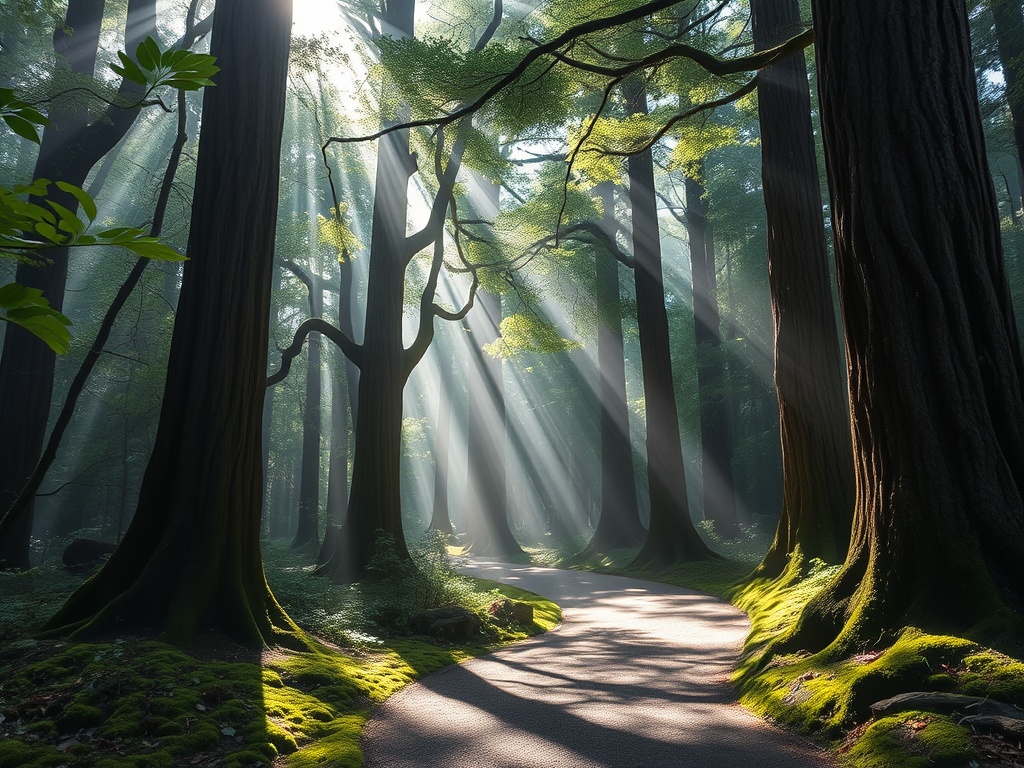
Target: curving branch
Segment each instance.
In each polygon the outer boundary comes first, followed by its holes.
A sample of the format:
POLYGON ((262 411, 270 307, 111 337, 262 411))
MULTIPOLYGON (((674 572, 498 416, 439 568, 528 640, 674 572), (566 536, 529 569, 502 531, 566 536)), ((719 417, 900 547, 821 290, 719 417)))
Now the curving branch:
POLYGON ((289 373, 292 361, 300 354, 306 338, 311 332, 318 332, 336 345, 352 363, 361 368, 363 359, 363 347, 355 342, 341 330, 321 318, 309 318, 300 324, 295 333, 291 344, 281 352, 281 365, 278 371, 266 378, 266 388, 271 387, 284 380, 289 373))
POLYGON ((609 156, 622 157, 627 157, 640 154, 650 149, 677 124, 695 115, 733 102, 754 91, 758 84, 758 76, 756 75, 747 82, 731 93, 718 99, 696 105, 674 116, 669 120, 642 145, 628 150, 614 150, 603 147, 586 148, 581 151, 591 153, 598 153, 609 156))
POLYGON ((568 58, 559 51, 585 35, 630 23, 677 4, 682 0, 653 0, 636 8, 606 17, 596 18, 574 26, 547 43, 538 45, 524 55, 518 64, 497 80, 482 94, 474 100, 442 116, 408 121, 400 124, 389 126, 370 134, 354 137, 329 137, 323 148, 335 143, 354 143, 374 140, 395 131, 421 127, 443 127, 478 111, 504 90, 519 80, 534 62, 546 56, 554 57, 582 70, 610 77, 624 77, 634 72, 657 65, 674 58, 688 58, 710 74, 722 77, 764 69, 813 43, 813 29, 808 29, 777 46, 742 57, 722 58, 689 45, 674 44, 621 67, 604 67, 568 58))

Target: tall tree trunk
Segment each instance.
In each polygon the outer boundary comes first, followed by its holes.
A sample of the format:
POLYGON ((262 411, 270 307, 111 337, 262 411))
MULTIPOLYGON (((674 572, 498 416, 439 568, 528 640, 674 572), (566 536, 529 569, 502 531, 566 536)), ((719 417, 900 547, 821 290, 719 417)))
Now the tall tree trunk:
MULTIPOLYGON (((629 158, 628 167, 638 324, 645 395, 647 435, 646 440, 651 513, 647 538, 634 564, 650 567, 662 567, 678 562, 714 558, 715 554, 704 544, 691 520, 687 496, 677 407, 674 394, 661 257, 660 233, 655 192, 652 154, 649 150, 629 158)), ((625 81, 624 88, 628 110, 633 114, 647 114, 646 90, 636 78, 625 81)))
MULTIPOLYGON (((321 406, 322 350, 320 334, 311 334, 307 339, 307 364, 303 418, 299 508, 297 531, 291 546, 295 548, 318 545, 319 540, 319 518, 322 410, 321 406)), ((323 295, 319 276, 311 273, 307 285, 311 317, 323 317, 323 295)))
MULTIPOLYGON (((449 475, 449 465, 451 413, 451 391, 446 377, 442 371, 439 382, 438 393, 438 408, 435 432, 434 455, 434 481, 432 513, 429 529, 449 534, 454 532, 450 517, 448 479, 449 475)), ((446 360, 441 363, 446 369, 449 364, 446 360)))
MULTIPOLYGON (((339 355, 339 359, 333 369, 332 382, 332 395, 331 444, 329 460, 327 515, 329 525, 342 526, 347 518, 348 508, 349 431, 355 421, 359 369, 343 355, 339 355), (343 366, 345 371, 345 388, 341 386, 339 372, 343 366)), ((339 266, 339 328, 350 338, 354 338, 352 315, 352 308, 354 304, 352 265, 350 256, 346 251, 339 266)), ((321 552, 321 561, 326 562, 326 553, 321 552)))
POLYGON ((103 632, 115 628, 154 627, 170 640, 184 642, 210 627, 250 646, 295 639, 296 629, 271 595, 263 574, 259 545, 261 494, 261 421, 267 363, 268 327, 291 15, 290 0, 219 0, 210 46, 219 66, 218 87, 205 90, 189 249, 169 358, 166 388, 154 449, 143 480, 137 512, 121 544, 99 573, 77 590, 47 626, 54 631, 103 632))
MULTIPOLYGON (((463 518, 468 544, 473 554, 506 556, 523 553, 509 525, 507 507, 505 454, 506 430, 503 365, 502 360, 486 354, 482 348, 498 338, 502 312, 500 296, 481 289, 477 294, 475 311, 470 314, 472 354, 470 365, 469 393, 467 485, 463 503, 463 518)), ((494 214, 485 210, 482 217, 491 221, 494 214)))
POLYGON ((1005 83, 1005 92, 1008 106, 1010 110, 1018 161, 1024 163, 1024 18, 1020 0, 988 0, 993 15, 1000 60, 1005 83))
MULTIPOLYGON (((595 533, 583 554, 594 554, 612 549, 639 546, 644 540, 645 530, 640 523, 626 389, 624 349, 622 331, 622 304, 620 294, 619 263, 610 253, 599 250, 596 256, 596 299, 601 312, 598 330, 598 363, 600 371, 600 448, 601 476, 600 515, 595 533)), ((615 211, 614 188, 611 183, 603 183, 597 191, 603 206, 602 227, 608 237, 614 240, 618 227, 615 211)))
MULTIPOLYGON (((6 328, 0 364, 0 434, 7 436, 0 443, 0 512, 7 512, 35 468, 41 455, 52 395, 55 360, 54 353, 36 337, 17 326, 6 328)), ((44 131, 32 177, 61 180, 81 187, 94 164, 119 141, 134 120, 138 109, 109 109, 102 118, 89 125, 83 110, 54 107, 49 115, 51 123, 44 131)), ((75 73, 91 77, 94 73, 104 0, 70 0, 65 21, 54 33, 54 47, 75 73)), ((18 265, 15 281, 42 290, 53 309, 62 309, 67 272, 67 248, 55 248, 45 251, 46 264, 38 266, 23 263, 18 265)), ((0 567, 24 569, 29 568, 29 548, 34 505, 30 504, 0 539, 0 567)), ((126 28, 126 45, 135 45, 155 28, 155 0, 130 0, 126 28)), ((69 194, 52 190, 51 198, 73 211, 77 210, 77 200, 69 194)), ((136 94, 136 87, 129 83, 121 88, 122 95, 136 94)))
POLYGON ((1002 259, 996 200, 985 154, 965 5, 959 0, 917 2, 813 0, 826 163, 831 190, 837 267, 848 364, 857 493, 850 549, 840 573, 808 605, 787 645, 836 653, 883 640, 908 623, 928 631, 963 632, 984 622, 990 632, 1009 608, 1019 613, 1024 606, 1024 369, 1002 259))
MULTIPOLYGON (((708 204, 703 183, 688 177, 685 182, 686 200, 686 226, 689 242, 694 319, 702 458, 702 498, 703 518, 714 522, 716 532, 724 539, 736 539, 739 534, 732 470, 733 439, 726 396, 725 355, 722 347, 717 292, 717 275, 714 251, 708 227, 708 204)), ((704 172, 702 162, 699 171, 704 172)))
MULTIPOLYGON (((400 477, 403 404, 403 390, 407 375, 403 363, 403 318, 406 259, 406 225, 409 179, 416 169, 415 160, 410 154, 408 130, 390 133, 379 140, 373 211, 362 364, 360 370, 349 515, 339 537, 339 545, 318 571, 341 583, 362 578, 372 556, 378 530, 390 537, 400 558, 407 559, 409 551, 402 531, 400 477)), ((413 36, 415 4, 411 0, 388 0, 381 26, 399 38, 413 36)))
MULTIPOLYGON (((800 52, 760 73, 758 88, 764 198, 768 223, 769 286, 771 291, 775 340, 775 379, 779 409, 783 470, 783 507, 774 540, 756 573, 771 577, 781 575, 791 555, 798 547, 805 559, 819 558, 830 563, 842 562, 848 546, 854 500, 853 469, 848 411, 824 236, 821 199, 804 56, 800 52)), ((751 0, 755 48, 769 49, 800 31, 799 0, 751 0)))

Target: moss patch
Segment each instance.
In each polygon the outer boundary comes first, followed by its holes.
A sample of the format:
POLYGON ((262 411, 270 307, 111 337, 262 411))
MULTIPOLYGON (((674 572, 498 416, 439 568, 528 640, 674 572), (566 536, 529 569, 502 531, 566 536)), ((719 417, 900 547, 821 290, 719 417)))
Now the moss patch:
POLYGON ((925 712, 911 711, 873 721, 846 752, 853 763, 862 768, 891 768, 896 765, 905 768, 958 768, 969 764, 978 757, 968 730, 958 726, 947 717, 925 712))
POLYGON ((11 644, 0 651, 0 715, 0 768, 48 768, 67 764, 92 768, 172 768, 179 765, 242 766, 265 765, 322 766, 329 755, 332 766, 362 766, 359 735, 374 706, 411 681, 440 668, 548 629, 561 620, 559 608, 543 598, 509 587, 472 580, 481 607, 500 595, 533 604, 535 621, 528 627, 494 626, 467 644, 451 645, 424 638, 406 637, 383 641, 373 637, 360 647, 344 649, 314 642, 315 651, 307 653, 268 651, 260 655, 229 646, 205 650, 202 660, 178 648, 152 640, 136 639, 90 644, 47 641, 11 644))

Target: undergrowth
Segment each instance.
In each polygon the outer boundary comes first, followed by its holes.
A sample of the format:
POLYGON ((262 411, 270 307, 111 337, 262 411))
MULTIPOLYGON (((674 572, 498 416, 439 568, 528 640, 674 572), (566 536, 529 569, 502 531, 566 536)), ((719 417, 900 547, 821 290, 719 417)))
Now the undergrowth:
MULTIPOLYGON (((548 629, 560 622, 559 607, 535 594, 456 574, 444 551, 444 541, 432 537, 414 545, 415 568, 403 567, 368 584, 341 587, 310 575, 310 568, 281 546, 267 547, 266 573, 282 603, 303 629, 320 638, 310 653, 295 653, 274 649, 254 654, 224 641, 185 650, 146 638, 119 638, 103 643, 37 641, 27 637, 80 580, 49 567, 3 578, 23 597, 5 601, 0 631, 8 638, 0 653, 0 768, 166 768, 184 765, 236 768, 272 764, 294 768, 330 765, 342 768, 362 766, 359 733, 374 707, 403 686, 435 670, 548 629), (454 643, 412 634, 409 620, 418 610, 456 604, 481 616, 482 629, 467 640, 454 643), (494 621, 486 608, 503 597, 532 605, 533 621, 527 626, 494 621)), ((378 553, 375 568, 388 569, 392 555, 385 546, 378 553)))

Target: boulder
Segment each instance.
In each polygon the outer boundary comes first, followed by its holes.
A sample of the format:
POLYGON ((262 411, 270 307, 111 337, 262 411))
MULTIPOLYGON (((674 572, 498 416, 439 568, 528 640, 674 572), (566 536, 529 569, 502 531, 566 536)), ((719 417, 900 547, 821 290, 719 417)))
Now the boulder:
POLYGON ((960 713, 967 715, 982 715, 1004 717, 1015 719, 1024 718, 1024 711, 1013 706, 992 699, 941 692, 908 692, 872 704, 870 708, 875 717, 911 710, 921 710, 947 714, 960 713))
POLYGON ((411 628, 416 632, 452 641, 469 639, 480 629, 481 623, 479 617, 469 610, 459 606, 445 606, 438 608, 426 610, 413 616, 410 621, 411 628))
POLYGON ((533 606, 528 603, 507 599, 503 599, 492 603, 488 610, 489 614, 497 620, 509 624, 514 623, 526 626, 533 622, 533 606))

